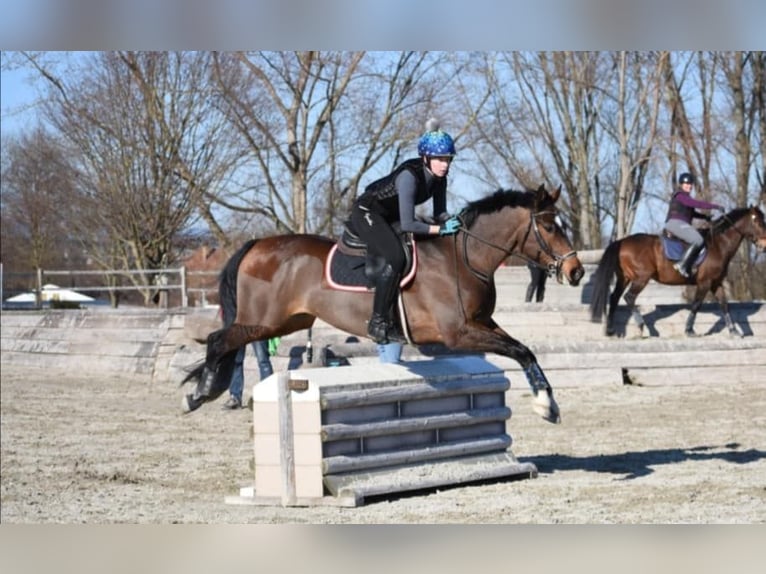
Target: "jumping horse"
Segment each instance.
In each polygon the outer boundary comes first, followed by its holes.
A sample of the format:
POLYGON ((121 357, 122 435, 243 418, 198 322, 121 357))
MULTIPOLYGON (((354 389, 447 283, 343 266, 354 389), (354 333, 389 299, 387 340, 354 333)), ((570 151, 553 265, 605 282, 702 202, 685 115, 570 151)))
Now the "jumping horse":
POLYGON ((695 262, 696 268, 689 279, 684 278, 673 266, 674 261, 668 258, 663 243, 668 238, 642 233, 627 236, 610 244, 606 249, 593 276, 593 287, 590 307, 591 317, 594 322, 600 322, 609 303, 605 331, 608 336, 615 335, 614 318, 620 298, 627 288, 624 299, 643 337, 644 321, 635 301, 650 280, 669 285, 693 284, 696 288, 685 328, 686 336, 695 336, 694 327, 696 316, 707 293, 712 291, 721 307, 727 328, 732 336, 740 336, 731 318, 723 284, 730 261, 744 238, 750 239, 760 251, 766 250, 766 229, 763 212, 756 206, 746 208, 737 208, 723 215, 712 223, 711 227, 701 231, 705 241, 704 259, 695 262), (612 279, 616 278, 614 289, 609 296, 609 290, 612 279))
MULTIPOLYGON (((401 322, 410 342, 417 345, 440 343, 451 349, 479 353, 494 353, 512 358, 520 364, 533 391, 533 409, 549 422, 560 423, 560 414, 549 383, 531 350, 504 331, 492 318, 496 302, 495 271, 510 256, 517 256, 545 268, 561 282, 565 279, 576 286, 585 272, 563 229, 557 223, 556 205, 561 189, 549 192, 542 186, 536 190, 519 191, 501 190, 468 204, 458 215, 462 225, 455 236, 417 237, 417 268, 412 281, 401 289, 399 301, 401 322)), ((371 290, 353 293, 332 287, 325 273, 327 259, 337 242, 318 235, 292 234, 249 240, 232 256, 221 272, 219 293, 224 327, 208 335, 205 361, 193 367, 182 383, 197 381, 194 392, 183 397, 182 407, 187 413, 216 398, 228 388, 236 351, 250 341, 275 337, 310 328, 317 317, 342 331, 365 337, 373 299, 371 290)))

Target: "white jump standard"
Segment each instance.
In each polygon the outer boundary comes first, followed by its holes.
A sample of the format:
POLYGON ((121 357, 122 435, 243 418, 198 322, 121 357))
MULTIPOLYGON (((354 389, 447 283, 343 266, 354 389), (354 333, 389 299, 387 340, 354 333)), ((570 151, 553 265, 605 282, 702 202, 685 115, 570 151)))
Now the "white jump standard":
POLYGON ((374 365, 311 369, 277 373, 253 387, 253 409, 255 474, 253 487, 242 488, 238 497, 227 497, 227 503, 292 506, 340 505, 357 507, 367 497, 512 476, 523 478, 538 476, 535 464, 519 462, 510 451, 511 439, 506 427, 512 413, 505 400, 510 383, 501 369, 478 357, 454 357, 392 365, 374 365))

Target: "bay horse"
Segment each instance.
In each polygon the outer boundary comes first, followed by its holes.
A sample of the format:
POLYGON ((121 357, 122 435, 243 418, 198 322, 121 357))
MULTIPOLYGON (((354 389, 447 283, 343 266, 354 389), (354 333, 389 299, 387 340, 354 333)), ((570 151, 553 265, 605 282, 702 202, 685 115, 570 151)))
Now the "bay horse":
MULTIPOLYGON (((414 280, 402 289, 400 302, 406 314, 406 331, 411 342, 418 345, 440 343, 451 349, 480 353, 494 353, 512 358, 522 366, 534 395, 533 409, 547 421, 559 423, 560 415, 551 387, 531 350, 504 331, 492 318, 496 302, 495 271, 510 256, 518 256, 545 268, 561 282, 563 277, 575 287, 584 274, 584 269, 563 229, 558 225, 556 205, 562 188, 549 192, 542 186, 534 191, 501 190, 468 204, 458 215, 462 225, 454 236, 417 237, 417 267, 414 280)), ((311 327, 317 317, 340 330, 367 338, 367 323, 372 311, 372 291, 352 293, 334 288, 324 275, 327 260, 336 241, 319 235, 293 234, 249 240, 231 257, 221 273, 219 290, 224 328, 208 334, 206 359, 192 369, 182 383, 197 381, 194 392, 183 397, 182 408, 189 413, 208 401, 212 401, 228 388, 237 350, 251 341, 281 336, 311 327)))
POLYGON ((650 280, 669 285, 697 285, 685 327, 686 336, 695 336, 694 325, 697 313, 707 293, 712 291, 721 307, 729 333, 734 336, 739 335, 729 313, 727 300, 723 284, 730 261, 744 238, 750 239, 760 251, 766 250, 766 229, 763 212, 756 206, 733 209, 714 221, 710 228, 700 230, 705 240, 707 256, 688 280, 673 267, 673 262, 664 255, 661 236, 642 233, 627 236, 611 243, 606 249, 593 276, 593 289, 590 305, 591 319, 595 322, 600 322, 609 302, 605 331, 608 336, 615 335, 614 318, 620 298, 627 288, 624 299, 643 337, 644 320, 636 305, 636 299, 650 280), (616 278, 614 289, 609 296, 609 290, 612 278, 616 278))

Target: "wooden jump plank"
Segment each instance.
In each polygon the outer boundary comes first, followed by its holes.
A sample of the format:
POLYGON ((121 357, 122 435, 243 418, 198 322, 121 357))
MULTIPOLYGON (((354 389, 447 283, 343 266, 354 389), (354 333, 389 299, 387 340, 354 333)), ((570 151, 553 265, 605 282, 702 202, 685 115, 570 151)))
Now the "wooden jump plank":
POLYGON ((533 463, 521 463, 509 452, 500 453, 463 457, 458 460, 434 461, 397 468, 378 469, 359 473, 325 476, 325 486, 333 496, 356 500, 357 504, 362 504, 364 499, 372 496, 435 488, 447 485, 464 484, 472 482, 513 477, 518 478, 537 478, 537 469, 533 463))
POLYGON ((339 423, 322 425, 320 436, 323 442, 375 436, 398 434, 479 424, 496 421, 503 422, 511 416, 511 410, 507 407, 492 407, 494 408, 475 409, 446 414, 392 419, 375 422, 356 424, 339 423))

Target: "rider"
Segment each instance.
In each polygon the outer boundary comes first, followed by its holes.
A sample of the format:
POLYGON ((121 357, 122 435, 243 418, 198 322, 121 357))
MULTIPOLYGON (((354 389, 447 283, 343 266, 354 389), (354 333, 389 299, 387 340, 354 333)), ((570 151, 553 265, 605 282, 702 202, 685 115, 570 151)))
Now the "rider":
POLYGON ((372 316, 368 324, 368 334, 377 344, 385 344, 391 341, 402 341, 403 337, 395 329, 392 311, 392 306, 396 298, 401 274, 404 270, 405 257, 399 237, 392 227, 392 223, 399 222, 402 234, 408 232, 423 235, 450 235, 456 233, 460 225, 457 217, 450 217, 446 210, 446 190, 449 167, 456 154, 453 137, 440 129, 437 122, 431 118, 426 125, 426 131, 419 140, 418 149, 419 157, 406 160, 399 165, 389 174, 369 184, 362 195, 357 198, 351 210, 351 222, 356 232, 367 244, 370 255, 381 257, 385 262, 382 270, 375 279, 375 287, 372 316), (433 216, 438 225, 431 225, 415 219, 415 206, 433 198, 433 216))
POLYGON ((724 208, 718 204, 696 199, 691 196, 691 191, 696 182, 694 177, 691 173, 685 172, 678 177, 678 186, 672 194, 664 229, 690 245, 688 247, 674 267, 685 278, 690 277, 693 263, 704 245, 703 236, 690 224, 693 218, 710 220, 710 216, 697 211, 697 209, 711 209, 723 212, 724 208))

